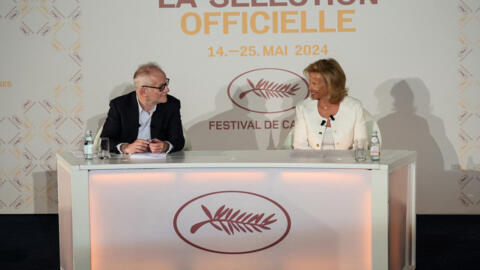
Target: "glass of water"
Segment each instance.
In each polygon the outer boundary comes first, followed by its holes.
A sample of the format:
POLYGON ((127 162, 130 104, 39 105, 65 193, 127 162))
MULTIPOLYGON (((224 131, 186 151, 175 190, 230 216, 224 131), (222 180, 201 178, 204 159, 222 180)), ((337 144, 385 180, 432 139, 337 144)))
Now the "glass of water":
POLYGON ((110 150, 109 143, 109 138, 107 137, 101 137, 100 140, 100 149, 98 155, 99 158, 102 159, 109 159, 110 157, 110 153, 109 148, 110 150))
POLYGON ((364 139, 354 140, 354 152, 355 160, 358 162, 362 162, 366 160, 367 156, 367 140, 364 139))

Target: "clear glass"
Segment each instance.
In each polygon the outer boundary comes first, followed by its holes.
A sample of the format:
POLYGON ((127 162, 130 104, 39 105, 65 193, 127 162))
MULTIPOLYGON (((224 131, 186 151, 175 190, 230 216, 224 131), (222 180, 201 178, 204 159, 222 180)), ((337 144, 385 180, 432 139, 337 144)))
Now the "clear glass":
POLYGON ((110 150, 109 143, 109 138, 107 137, 101 137, 100 140, 100 147, 98 155, 100 159, 109 159, 110 157, 110 153, 109 148, 110 150))
POLYGON ((367 141, 365 140, 361 140, 355 140, 354 143, 354 152, 355 160, 358 162, 362 162, 366 160, 367 156, 367 141))

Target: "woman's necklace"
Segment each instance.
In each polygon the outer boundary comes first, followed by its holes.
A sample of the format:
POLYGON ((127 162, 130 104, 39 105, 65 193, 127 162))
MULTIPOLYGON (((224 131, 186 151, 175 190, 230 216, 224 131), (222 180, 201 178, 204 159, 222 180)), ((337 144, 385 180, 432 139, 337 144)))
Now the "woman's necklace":
POLYGON ((320 102, 320 106, 325 110, 328 110, 329 106, 330 105, 325 104, 324 102, 320 102))

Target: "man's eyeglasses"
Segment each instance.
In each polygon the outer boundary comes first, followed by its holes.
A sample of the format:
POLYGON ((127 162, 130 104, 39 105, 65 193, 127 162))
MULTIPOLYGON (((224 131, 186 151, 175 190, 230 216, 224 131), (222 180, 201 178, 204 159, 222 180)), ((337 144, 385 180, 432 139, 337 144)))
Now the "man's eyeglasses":
POLYGON ((160 91, 161 93, 165 88, 165 87, 169 85, 169 78, 166 78, 166 79, 165 83, 161 85, 158 87, 151 86, 145 85, 141 86, 143 87, 156 89, 160 91))

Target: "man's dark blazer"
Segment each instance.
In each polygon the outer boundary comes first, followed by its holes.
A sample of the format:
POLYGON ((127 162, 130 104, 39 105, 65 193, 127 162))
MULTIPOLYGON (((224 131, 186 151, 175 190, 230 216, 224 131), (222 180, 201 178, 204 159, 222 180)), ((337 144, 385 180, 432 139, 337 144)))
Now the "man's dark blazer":
MULTIPOLYGON (((107 118, 102 130, 101 137, 108 137, 110 142, 110 151, 118 153, 117 146, 120 143, 131 143, 137 140, 139 124, 139 116, 138 105, 135 91, 116 98, 110 101, 110 107, 107 118)), ((183 130, 180 113, 180 101, 173 96, 167 95, 167 102, 158 104, 156 109, 152 116, 150 128, 152 139, 156 138, 163 141, 168 141, 173 145, 172 152, 181 150, 184 147, 185 141, 183 134, 183 130)))

